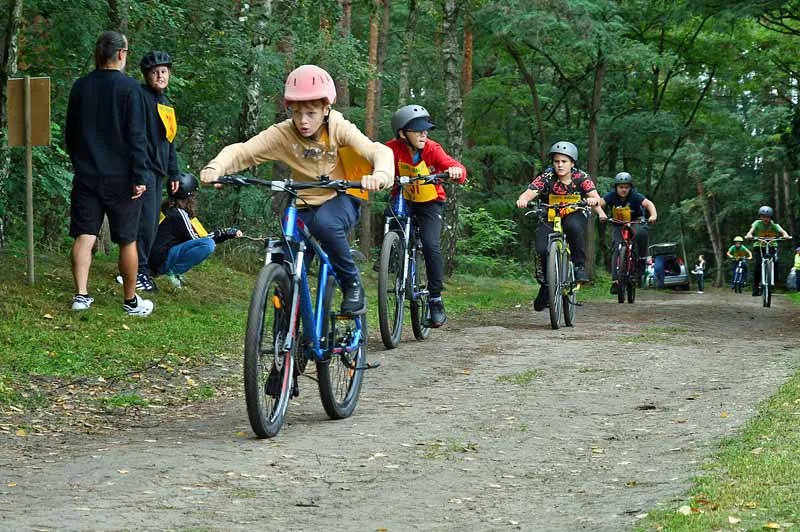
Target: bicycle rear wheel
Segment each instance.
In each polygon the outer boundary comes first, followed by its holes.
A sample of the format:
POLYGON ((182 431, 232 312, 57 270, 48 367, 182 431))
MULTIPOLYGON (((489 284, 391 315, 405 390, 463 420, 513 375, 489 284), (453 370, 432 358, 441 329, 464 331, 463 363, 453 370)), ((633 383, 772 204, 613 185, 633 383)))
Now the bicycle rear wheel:
POLYGON ((424 256, 422 248, 415 245, 413 249, 415 272, 414 276, 410 275, 408 279, 409 290, 407 291, 410 302, 410 314, 413 334, 417 340, 424 340, 430 335, 430 328, 428 325, 428 313, 430 296, 427 287, 428 283, 424 256))
POLYGON ((380 255, 378 298, 379 322, 382 341, 387 349, 395 348, 400 343, 405 309, 404 303, 405 291, 403 272, 405 252, 403 241, 398 233, 390 230, 384 237, 380 255))
POLYGON ((564 320, 565 325, 569 327, 574 326, 575 318, 576 297, 574 273, 574 267, 572 263, 569 259, 563 260, 563 277, 565 281, 565 293, 562 297, 564 320))
POLYGON ((333 313, 330 310, 334 304, 337 309, 342 297, 332 275, 328 280, 323 309, 326 319, 322 337, 326 339, 326 350, 329 355, 325 360, 317 360, 316 364, 321 402, 328 416, 333 419, 342 419, 350 416, 356 408, 367 363, 367 329, 365 315, 352 316, 333 313), (355 348, 349 349, 353 344, 355 348))
POLYGON ((550 243, 548 254, 547 277, 550 321, 552 329, 558 329, 561 317, 562 301, 561 285, 562 281, 561 277, 562 263, 561 249, 563 244, 558 239, 550 243))
MULTIPOLYGON (((294 334, 290 325, 290 314, 292 294, 291 283, 286 271, 281 265, 272 263, 264 266, 258 276, 250 302, 245 340, 244 369, 244 386, 248 417, 253 430, 259 438, 271 438, 278 434, 283 424, 288 403, 292 392, 294 368, 294 355, 283 350, 287 335, 294 334)), ((297 349, 297 335, 292 345, 297 349)))

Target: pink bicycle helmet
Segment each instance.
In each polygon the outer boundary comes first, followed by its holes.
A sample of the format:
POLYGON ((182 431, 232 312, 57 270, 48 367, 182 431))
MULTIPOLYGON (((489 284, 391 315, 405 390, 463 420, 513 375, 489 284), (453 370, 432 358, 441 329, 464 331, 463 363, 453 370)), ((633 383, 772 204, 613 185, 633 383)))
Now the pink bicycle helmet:
POLYGON ((336 89, 332 78, 327 71, 316 65, 303 65, 293 70, 288 76, 285 84, 284 99, 285 105, 292 102, 311 101, 323 99, 329 105, 335 104, 336 98, 336 89))

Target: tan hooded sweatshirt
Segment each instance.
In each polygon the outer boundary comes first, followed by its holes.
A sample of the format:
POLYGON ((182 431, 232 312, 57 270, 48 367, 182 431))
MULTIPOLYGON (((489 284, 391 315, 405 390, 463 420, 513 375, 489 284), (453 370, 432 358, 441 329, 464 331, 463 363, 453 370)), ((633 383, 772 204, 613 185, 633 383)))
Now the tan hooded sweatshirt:
MULTIPOLYGON (((280 160, 290 167, 292 180, 313 181, 325 174, 332 179, 347 179, 360 180, 360 176, 348 176, 339 153, 340 148, 351 147, 373 166, 372 176, 383 178, 383 187, 389 187, 394 181, 394 157, 391 149, 381 143, 372 141, 358 129, 356 125, 346 120, 340 112, 331 109, 327 124, 327 140, 323 134, 318 142, 300 136, 290 119, 273 125, 247 141, 226 146, 206 167, 213 167, 222 175, 229 175, 271 160, 280 160)), ((336 191, 324 189, 309 189, 298 192, 305 202, 299 202, 297 207, 321 205, 336 195, 336 191)))

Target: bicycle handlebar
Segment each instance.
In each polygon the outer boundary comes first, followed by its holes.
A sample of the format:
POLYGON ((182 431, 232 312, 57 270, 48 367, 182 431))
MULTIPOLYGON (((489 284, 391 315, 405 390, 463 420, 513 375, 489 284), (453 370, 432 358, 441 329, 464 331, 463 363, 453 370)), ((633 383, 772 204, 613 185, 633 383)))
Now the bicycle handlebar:
POLYGON ((646 225, 649 223, 647 220, 633 220, 627 221, 611 218, 609 218, 606 220, 614 224, 623 225, 641 224, 646 225))
POLYGON ((394 181, 398 184, 403 185, 418 181, 423 181, 427 184, 438 184, 441 180, 449 178, 450 173, 445 171, 429 175, 411 176, 397 176, 394 181))
POLYGON ((222 176, 209 184, 233 185, 237 186, 256 185, 270 188, 279 191, 291 191, 318 188, 341 190, 352 188, 362 189, 361 181, 330 180, 328 176, 318 176, 319 181, 312 181, 274 180, 265 180, 237 175, 229 175, 227 176, 222 176))

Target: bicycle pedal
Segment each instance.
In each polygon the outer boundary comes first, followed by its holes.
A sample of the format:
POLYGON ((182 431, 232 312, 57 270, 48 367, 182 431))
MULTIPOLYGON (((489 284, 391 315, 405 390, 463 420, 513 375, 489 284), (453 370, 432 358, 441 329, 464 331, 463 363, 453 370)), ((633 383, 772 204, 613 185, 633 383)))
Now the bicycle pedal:
POLYGON ((363 370, 376 369, 380 367, 381 363, 378 361, 371 363, 368 362, 366 365, 353 368, 356 370, 363 370))

